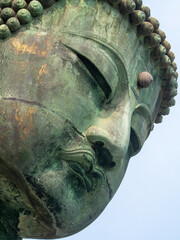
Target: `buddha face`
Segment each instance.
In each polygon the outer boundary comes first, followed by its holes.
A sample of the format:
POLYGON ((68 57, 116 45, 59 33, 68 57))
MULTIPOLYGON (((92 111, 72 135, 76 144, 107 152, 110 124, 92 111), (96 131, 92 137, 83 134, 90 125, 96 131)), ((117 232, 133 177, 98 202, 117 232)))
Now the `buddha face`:
MULTIPOLYGON (((36 194, 38 201, 43 202, 44 206, 51 214, 56 224, 56 233, 50 237, 64 237, 79 231, 87 226, 102 212, 117 190, 125 173, 130 157, 134 155, 140 150, 152 127, 153 121, 158 109, 158 99, 160 87, 158 82, 153 82, 152 86, 146 89, 140 89, 137 84, 138 73, 145 71, 153 71, 150 62, 144 63, 143 57, 148 53, 142 51, 141 45, 135 44, 132 39, 135 34, 128 38, 130 51, 136 47, 137 55, 133 68, 131 56, 120 50, 119 45, 122 35, 120 31, 119 38, 112 40, 112 33, 103 39, 98 31, 105 31, 107 23, 99 21, 81 34, 75 27, 69 25, 72 8, 66 8, 66 13, 62 14, 62 7, 59 5, 57 18, 50 20, 55 22, 61 17, 61 21, 67 23, 58 31, 48 28, 44 29, 43 24, 47 23, 45 17, 37 32, 33 27, 11 38, 2 44, 0 52, 3 59, 0 69, 1 74, 0 95, 0 109, 1 113, 0 122, 1 135, 0 152, 1 157, 18 171, 30 186, 32 191, 36 194), (88 31, 92 33, 91 37, 88 36, 88 31)), ((109 31, 117 32, 125 22, 117 21, 117 9, 111 9, 112 26, 109 31)), ((76 11, 76 19, 82 19, 87 9, 83 4, 84 10, 81 15, 76 11)), ((90 9, 88 27, 93 20, 94 9, 90 9)), ((96 16, 109 14, 99 7, 96 16)), ((23 237, 29 237, 25 230, 22 230, 23 237)), ((31 231, 31 237, 41 237, 31 231)))

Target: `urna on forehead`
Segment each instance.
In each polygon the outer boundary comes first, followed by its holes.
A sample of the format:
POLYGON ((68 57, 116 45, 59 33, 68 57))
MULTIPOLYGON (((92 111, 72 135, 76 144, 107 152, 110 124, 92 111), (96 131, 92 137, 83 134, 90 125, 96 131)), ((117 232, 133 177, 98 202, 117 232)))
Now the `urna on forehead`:
POLYGON ((113 0, 109 1, 81 0, 58 1, 48 0, 0 0, 0 56, 1 62, 0 71, 0 202, 3 209, 1 218, 6 219, 8 215, 10 232, 9 239, 21 237, 48 239, 68 236, 81 230, 87 226, 98 217, 116 192, 123 178, 130 158, 140 151, 154 124, 162 121, 162 116, 169 114, 169 108, 175 104, 174 98, 177 93, 177 77, 176 66, 170 44, 166 40, 165 33, 159 29, 159 21, 150 16, 150 9, 142 5, 142 0, 113 0))

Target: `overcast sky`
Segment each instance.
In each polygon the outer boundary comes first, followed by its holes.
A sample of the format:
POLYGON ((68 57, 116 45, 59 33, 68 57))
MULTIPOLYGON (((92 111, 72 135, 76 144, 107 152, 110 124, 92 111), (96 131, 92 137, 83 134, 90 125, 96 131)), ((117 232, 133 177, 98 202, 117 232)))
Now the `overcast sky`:
MULTIPOLYGON (((176 106, 171 108, 171 115, 164 117, 163 123, 156 125, 153 131, 149 137, 140 153, 135 157, 131 159, 129 166, 123 181, 118 191, 115 196, 98 219, 88 227, 79 233, 64 239, 69 240, 96 240, 100 239, 107 240, 111 239, 116 240, 180 240, 180 176, 180 146, 179 142, 180 136, 180 95, 176 97, 176 106)), ((143 3, 151 8, 151 16, 156 17, 160 22, 160 28, 167 34, 167 40, 171 43, 172 49, 176 56, 176 63, 180 67, 180 48, 179 44, 180 40, 180 0, 144 0, 143 3)))

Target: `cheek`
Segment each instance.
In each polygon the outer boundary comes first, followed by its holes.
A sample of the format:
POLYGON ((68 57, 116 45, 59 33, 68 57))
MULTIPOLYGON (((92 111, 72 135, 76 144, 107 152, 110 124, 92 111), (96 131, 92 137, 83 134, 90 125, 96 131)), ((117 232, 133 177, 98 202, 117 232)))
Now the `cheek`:
POLYGON ((47 109, 37 106, 33 105, 31 106, 27 105, 23 102, 7 101, 0 100, 0 112, 2 113, 0 116, 0 149, 2 156, 8 162, 13 166, 17 166, 18 169, 24 173, 28 172, 33 174, 34 168, 40 167, 44 165, 48 162, 50 157, 53 156, 53 149, 64 146, 65 147, 70 142, 77 144, 81 144, 83 137, 75 130, 70 122, 62 116, 60 116, 52 112, 47 109))

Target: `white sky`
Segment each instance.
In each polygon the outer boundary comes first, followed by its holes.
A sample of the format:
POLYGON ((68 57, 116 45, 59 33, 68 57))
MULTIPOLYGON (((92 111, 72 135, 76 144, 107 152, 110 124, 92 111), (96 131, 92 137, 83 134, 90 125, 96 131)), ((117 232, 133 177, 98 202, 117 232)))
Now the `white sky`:
MULTIPOLYGON (((163 123, 156 125, 155 128, 139 154, 135 157, 131 159, 127 172, 121 185, 118 191, 113 199, 99 218, 88 227, 79 233, 64 239, 71 240, 96 240, 100 239, 107 240, 111 239, 116 240, 180 240, 180 234, 180 161, 179 157, 180 153, 180 145, 178 141, 180 137, 180 95, 176 97, 176 106, 171 108, 171 114, 165 117, 163 123)), ((151 16, 156 17, 160 22, 160 28, 167 34, 167 40, 171 43, 172 49, 176 56, 175 62, 180 66, 180 48, 179 44, 180 36, 180 0, 144 0, 143 4, 151 8, 151 16)))

